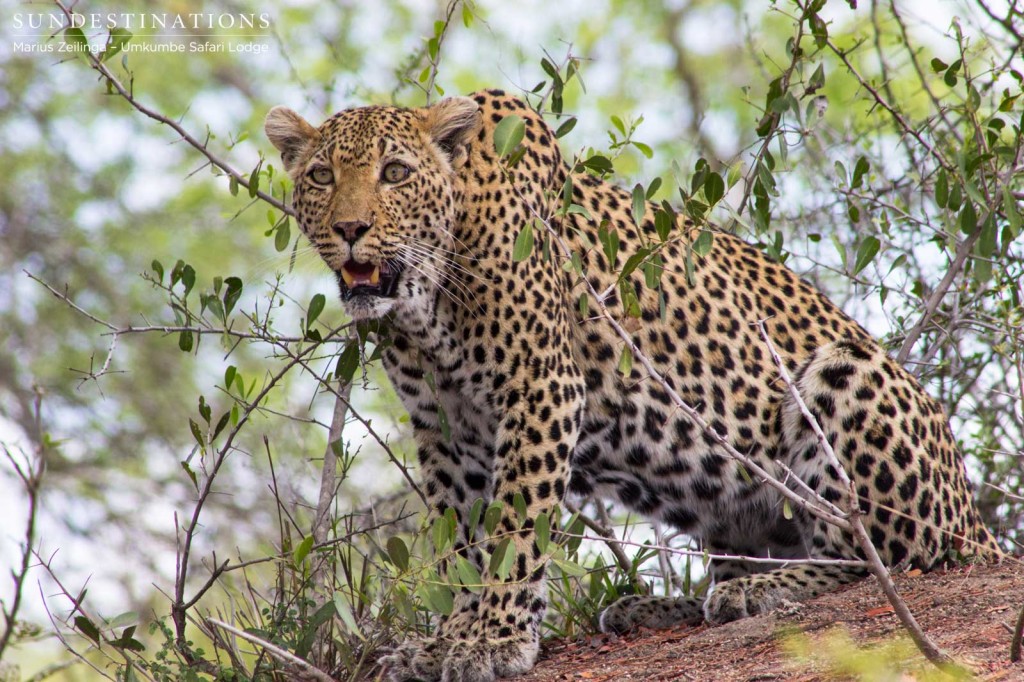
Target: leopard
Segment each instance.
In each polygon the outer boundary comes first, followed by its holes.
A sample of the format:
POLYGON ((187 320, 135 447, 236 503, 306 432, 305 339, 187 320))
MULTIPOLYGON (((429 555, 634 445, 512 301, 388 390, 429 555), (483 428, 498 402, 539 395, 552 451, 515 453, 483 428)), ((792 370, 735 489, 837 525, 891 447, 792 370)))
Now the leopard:
POLYGON ((454 510, 458 525, 455 551, 477 564, 505 537, 514 556, 507 577, 457 591, 450 614, 440 617, 428 637, 411 636, 380 659, 390 681, 479 682, 515 675, 534 667, 547 603, 545 572, 552 552, 538 541, 537 521, 570 498, 598 498, 691 536, 713 559, 707 569, 714 586, 705 598, 631 595, 613 602, 600 613, 600 629, 615 634, 635 628, 724 623, 790 606, 865 576, 864 552, 851 532, 809 513, 730 455, 737 452, 805 497, 839 503, 853 492, 865 529, 885 566, 930 569, 953 557, 993 558, 1000 549, 975 508, 962 457, 942 406, 865 329, 798 274, 730 231, 701 225, 675 211, 670 238, 659 235, 659 204, 613 184, 601 169, 567 161, 552 126, 527 103, 500 90, 487 90, 418 107, 379 105, 344 108, 317 127, 282 105, 269 110, 264 128, 293 184, 291 206, 302 231, 337 279, 341 305, 352 321, 386 323, 388 338, 380 354, 387 375, 410 417, 420 484, 432 515, 454 510), (623 273, 630 258, 659 243, 660 281, 651 287, 642 267, 623 273), (477 500, 498 504, 501 518, 489 535, 471 512, 477 500), (811 420, 828 440, 836 458, 826 457, 811 420), (633 356, 648 360, 623 364, 624 333, 633 356), (680 400, 702 418, 706 428, 678 408, 680 400), (847 490, 834 462, 847 471, 854 491, 847 490), (618 240, 616 251, 600 247, 611 233, 618 240), (775 364, 761 326, 780 358, 775 364), (780 378, 780 366, 792 376, 790 387, 780 378))

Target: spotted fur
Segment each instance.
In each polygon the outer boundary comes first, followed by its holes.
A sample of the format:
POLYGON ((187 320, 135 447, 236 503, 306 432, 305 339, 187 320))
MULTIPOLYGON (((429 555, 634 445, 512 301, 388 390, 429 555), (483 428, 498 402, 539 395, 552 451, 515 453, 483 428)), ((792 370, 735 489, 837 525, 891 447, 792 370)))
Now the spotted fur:
MULTIPOLYGON (((635 366, 627 377, 615 371, 623 344, 607 323, 582 319, 577 302, 584 285, 539 247, 523 262, 512 261, 513 241, 529 220, 543 215, 572 250, 614 314, 623 316, 615 275, 644 241, 656 240, 653 203, 647 206, 640 234, 631 216, 631 194, 584 173, 573 177, 572 200, 591 214, 555 215, 569 170, 548 124, 516 98, 492 90, 418 109, 371 107, 341 111, 316 129, 288 109, 274 108, 266 127, 295 183, 293 203, 305 233, 339 277, 348 264, 402 264, 394 297, 355 294, 340 285, 353 318, 389 318, 392 342, 383 353, 384 367, 411 416, 424 488, 434 511, 455 508, 463 525, 475 498, 505 502, 499 531, 514 534, 515 560, 510 581, 457 595, 454 612, 439 624, 435 638, 406 641, 385 660, 392 680, 482 681, 526 671, 534 664, 545 603, 544 560, 534 541, 533 521, 570 492, 609 499, 696 537, 712 552, 774 558, 860 558, 851 536, 801 513, 785 513, 779 494, 753 478, 675 408, 666 390, 635 366), (493 151, 493 128, 510 113, 525 120, 524 156, 508 169, 493 151), (606 224, 621 240, 614 263, 597 246, 597 224, 606 224), (527 502, 529 520, 521 528, 512 504, 517 493, 527 502), (438 415, 443 412, 450 423, 450 440, 445 440, 438 415)), ((691 235, 684 230, 664 251, 664 315, 655 292, 643 286, 639 271, 629 276, 643 312, 632 338, 676 392, 734 446, 769 470, 782 473, 784 464, 827 500, 841 499, 839 480, 784 386, 753 323, 766 318, 768 332, 858 490, 870 535, 887 564, 931 567, 956 550, 987 555, 997 548, 978 518, 953 437, 941 408, 864 330, 797 275, 731 234, 716 233, 708 256, 694 258, 691 284, 684 267, 691 235)), ((707 600, 630 597, 610 606, 601 619, 607 631, 699 621, 725 622, 805 599, 862 575, 857 569, 800 564, 780 567, 733 560, 711 564, 717 587, 707 600)), ((482 540, 482 530, 461 528, 457 548, 479 561, 468 540, 482 540)))

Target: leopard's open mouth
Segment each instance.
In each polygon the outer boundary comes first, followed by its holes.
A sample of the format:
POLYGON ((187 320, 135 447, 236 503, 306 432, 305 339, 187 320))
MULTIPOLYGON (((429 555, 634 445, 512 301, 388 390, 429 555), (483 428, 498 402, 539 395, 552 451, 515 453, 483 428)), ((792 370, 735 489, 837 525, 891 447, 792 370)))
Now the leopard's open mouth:
POLYGON ((348 301, 357 296, 362 295, 384 297, 394 297, 400 275, 402 271, 401 265, 395 261, 383 260, 378 264, 370 263, 358 263, 351 259, 342 265, 342 270, 338 273, 342 301, 348 301))

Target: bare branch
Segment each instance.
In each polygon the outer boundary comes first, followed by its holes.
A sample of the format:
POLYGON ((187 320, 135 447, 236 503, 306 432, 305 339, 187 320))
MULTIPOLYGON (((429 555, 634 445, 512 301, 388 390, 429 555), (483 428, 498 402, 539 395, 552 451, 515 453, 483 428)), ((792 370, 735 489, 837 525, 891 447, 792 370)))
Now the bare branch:
POLYGON ((292 679, 302 680, 307 679, 322 682, 335 682, 331 676, 302 659, 272 643, 230 625, 214 618, 207 618, 205 622, 210 625, 225 630, 238 637, 262 648, 274 658, 288 667, 296 668, 297 677, 293 675, 292 679))
POLYGON ((897 591, 888 569, 882 561, 864 526, 855 486, 840 462, 817 420, 807 406, 788 372, 785 363, 779 355, 765 327, 764 320, 760 320, 757 325, 761 335, 791 396, 798 406, 806 422, 813 430, 818 440, 820 448, 844 485, 848 495, 849 513, 848 518, 854 536, 867 561, 869 569, 878 581, 895 612, 917 646, 927 659, 940 668, 956 667, 951 657, 939 649, 923 630, 897 591))
MULTIPOLYGON (((131 91, 123 85, 93 51, 85 51, 85 55, 91 68, 98 72, 117 93, 138 111, 147 117, 171 128, 187 143, 207 158, 209 162, 232 178, 239 185, 251 191, 249 178, 211 151, 205 143, 200 141, 186 130, 180 123, 139 102, 131 91)), ((254 195, 287 215, 295 217, 293 209, 282 201, 258 189, 254 195)), ((55 0, 56 5, 73 25, 73 11, 65 4, 64 0, 55 0)))

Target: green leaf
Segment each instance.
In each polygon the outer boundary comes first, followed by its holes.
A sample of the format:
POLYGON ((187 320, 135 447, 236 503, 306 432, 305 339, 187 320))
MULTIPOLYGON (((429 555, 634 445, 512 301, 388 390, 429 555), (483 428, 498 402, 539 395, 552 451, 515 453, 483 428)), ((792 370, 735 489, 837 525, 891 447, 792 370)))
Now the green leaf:
POLYGON ((226 322, 226 318, 223 306, 220 300, 214 296, 208 296, 205 301, 205 303, 209 310, 213 313, 215 317, 223 322, 226 322))
POLYGON ((650 289, 657 289, 659 285, 664 268, 662 259, 660 254, 654 254, 649 261, 645 262, 643 269, 645 277, 645 284, 650 289))
POLYGON ((342 592, 336 591, 333 596, 333 604, 335 610, 348 632, 354 635, 361 640, 365 641, 365 637, 362 633, 354 617, 352 609, 347 600, 342 592))
POLYGON ((432 612, 444 615, 449 615, 452 611, 454 603, 454 598, 451 590, 445 585, 439 584, 439 580, 436 575, 432 575, 428 578, 429 582, 421 585, 416 592, 421 598, 426 605, 432 612))
POLYGON ((675 217, 664 210, 659 208, 655 214, 655 230, 662 242, 667 241, 675 224, 675 217))
POLYGON ((100 60, 105 62, 120 52, 133 36, 131 32, 123 28, 117 27, 110 31, 104 51, 100 60))
POLYGON ((525 123, 523 119, 517 115, 511 114, 503 118, 495 127, 493 134, 493 139, 496 151, 501 157, 505 157, 518 147, 522 141, 525 134, 525 123))
POLYGON ((822 20, 818 14, 812 13, 809 18, 811 28, 816 46, 820 49, 824 49, 828 43, 828 31, 827 24, 822 20))
POLYGON ((725 192, 725 184, 723 179, 718 173, 710 172, 707 176, 704 183, 704 193, 706 198, 710 205, 714 205, 721 200, 725 192))
POLYGON ((472 592, 478 593, 482 590, 483 584, 483 580, 476 566, 461 555, 457 555, 455 560, 456 570, 461 584, 472 592))
POLYGON ((823 68, 823 64, 819 63, 808 82, 804 96, 812 94, 824 86, 825 81, 825 77, 823 68))
POLYGON ((652 159, 654 154, 652 148, 648 145, 641 142, 635 141, 631 141, 631 144, 636 148, 648 159, 652 159))
POLYGON ((635 225, 642 230, 646 208, 646 204, 645 191, 642 185, 638 183, 634 187, 632 193, 632 215, 635 225))
POLYGON ((792 520, 794 516, 792 508, 789 499, 785 498, 783 500, 783 506, 782 510, 784 519, 788 520, 792 520))
POLYGON ((936 180, 935 191, 935 197, 937 205, 941 208, 945 208, 949 198, 949 189, 948 178, 945 170, 944 169, 940 171, 936 180))
POLYGON ((702 230, 700 234, 693 243, 693 252, 701 257, 705 257, 710 253, 713 243, 713 233, 709 230, 702 230))
POLYGON ((449 531, 448 521, 443 517, 438 517, 433 521, 431 533, 434 549, 436 555, 440 555, 449 545, 451 535, 449 531))
POLYGON ((318 293, 312 297, 307 309, 307 317, 306 326, 308 330, 316 321, 323 310, 324 309, 326 300, 324 294, 318 293))
POLYGON ((210 424, 212 412, 210 406, 206 402, 204 396, 200 396, 198 402, 198 410, 200 414, 203 419, 208 425, 210 424))
POLYGON ((289 222, 286 218, 281 225, 276 230, 274 243, 276 251, 281 252, 287 249, 290 242, 290 226, 289 222))
POLYGON ((900 254, 894 261, 890 267, 887 276, 894 271, 898 270, 904 266, 907 260, 906 254, 900 254))
POLYGON ((263 163, 262 159, 251 172, 248 183, 249 185, 248 190, 250 198, 255 198, 257 195, 259 190, 260 172, 263 163))
POLYGON ((931 60, 930 64, 932 68, 935 73, 941 72, 947 69, 948 65, 940 59, 936 57, 931 60))
POLYGON ((193 333, 189 330, 185 330, 179 333, 179 349, 184 352, 191 352, 193 349, 193 333))
POLYGON ((474 499, 474 501, 470 509, 466 528, 470 539, 474 536, 480 521, 481 513, 483 512, 484 500, 480 498, 474 499))
POLYGON ((880 242, 875 236, 869 236, 862 240, 858 247, 852 274, 855 275, 862 271, 865 267, 870 264, 878 252, 880 247, 880 242))
POLYGON ((550 518, 546 512, 538 515, 536 520, 534 529, 535 535, 535 542, 539 551, 543 553, 547 551, 550 541, 550 518))
POLYGON ((347 383, 352 381, 355 373, 359 366, 360 355, 359 352, 359 344, 357 340, 353 339, 347 344, 342 352, 339 356, 335 371, 335 377, 342 380, 347 383))
POLYGON ((191 432, 195 439, 201 447, 205 448, 205 440, 203 435, 199 426, 195 421, 190 418, 189 423, 191 432))
POLYGON ((977 245, 978 254, 983 258, 991 258, 997 249, 997 229, 994 217, 991 212, 982 226, 980 236, 977 245))
POLYGON ((391 561, 399 570, 404 571, 408 570, 410 556, 409 551, 404 541, 400 538, 396 536, 391 536, 386 543, 386 547, 388 555, 391 561))
POLYGON ((309 535, 303 538, 303 539, 293 552, 293 563, 296 568, 299 568, 311 551, 314 543, 313 535, 309 535))
POLYGON ((226 426, 229 420, 230 416, 230 411, 226 411, 226 412, 222 414, 215 427, 211 436, 211 442, 216 439, 226 426))
POLYGON ((232 174, 229 178, 229 190, 232 196, 237 196, 239 189, 239 183, 237 178, 232 174))
POLYGON ((70 27, 64 30, 64 36, 65 42, 70 44, 76 51, 89 51, 89 44, 88 40, 83 32, 80 28, 70 27))
POLYGON ((162 265, 159 260, 154 259, 151 264, 151 268, 157 276, 158 282, 162 283, 164 275, 164 269, 162 265))
POLYGON ((1021 215, 1018 209, 1016 201, 1009 186, 1003 186, 1003 207, 1012 236, 1015 238, 1021 234, 1022 222, 1021 215))
POLYGON ((561 123, 555 133, 555 138, 561 138, 563 137, 573 130, 577 122, 577 118, 571 117, 561 123))
POLYGON ((484 514, 484 528, 487 535, 493 535, 501 519, 503 512, 503 505, 499 502, 493 502, 486 510, 484 514))
POLYGON ((632 273, 647 257, 650 253, 650 249, 646 248, 641 248, 628 258, 619 275, 619 281, 625 281, 632 273))
POLYGON ((841 259, 842 264, 845 269, 847 266, 847 252, 846 248, 840 240, 837 234, 833 232, 831 236, 831 239, 841 259))
POLYGON ((564 574, 571 577, 581 577, 585 576, 587 572, 586 569, 580 566, 576 562, 558 558, 553 558, 552 561, 561 571, 564 574))
POLYGON ((445 409, 442 405, 438 404, 437 409, 437 416, 442 437, 446 443, 451 441, 451 435, 450 424, 445 409))
POLYGON ((603 174, 609 174, 613 172, 614 168, 612 162, 606 157, 599 155, 594 155, 582 162, 582 166, 587 169, 603 174))
POLYGON ((953 62, 946 71, 943 78, 944 82, 950 87, 954 87, 957 85, 958 81, 956 74, 962 64, 962 60, 958 60, 953 62))
POLYGON ((978 220, 976 210, 973 201, 968 197, 964 202, 963 208, 960 214, 959 221, 960 228, 963 233, 969 235, 973 233, 977 227, 978 220))
POLYGON ((616 229, 611 226, 606 225, 599 227, 598 238, 601 243, 604 253, 610 268, 614 266, 619 248, 619 239, 616 229))
POLYGON ((488 569, 489 574, 495 576, 502 581, 508 578, 515 559, 515 549, 510 538, 507 537, 501 540, 491 557, 488 569))
POLYGON ((541 65, 544 71, 552 78, 556 79, 560 79, 559 73, 553 64, 546 58, 541 58, 541 65))
POLYGON ((526 222, 517 236, 514 244, 512 258, 514 262, 521 262, 527 259, 533 251, 534 241, 532 222, 526 222))
POLYGON ((133 625, 124 629, 121 635, 118 639, 108 640, 109 644, 116 648, 129 651, 140 652, 145 651, 146 647, 139 641, 133 638, 137 626, 133 625))
POLYGON ((197 477, 195 473, 187 461, 181 461, 180 465, 187 474, 192 482, 196 490, 198 491, 198 484, 197 477))
POLYGON ((100 644, 100 632, 96 625, 91 620, 85 616, 79 615, 74 618, 75 628, 99 647, 100 644))
MULTIPOLYGON (((571 203, 566 210, 566 214, 577 214, 582 216, 589 221, 593 219, 588 210, 584 206, 577 204, 571 203)), ((581 233, 580 234, 581 239, 586 239, 585 234, 581 233)))
POLYGON ((855 165, 853 176, 851 183, 851 188, 856 189, 860 188, 863 184, 864 176, 870 171, 870 165, 866 157, 860 156, 855 165))
POLYGON ((528 510, 525 498, 521 492, 516 492, 513 497, 513 506, 520 522, 520 528, 525 521, 526 522, 528 510))
POLYGON ((948 200, 946 208, 952 211, 959 211, 961 207, 963 199, 962 188, 960 182, 954 182, 951 186, 948 200))
POLYGON ((653 198, 662 185, 662 178, 659 176, 653 179, 649 185, 645 193, 645 198, 649 201, 653 200, 653 198))
POLYGON ((633 362, 633 357, 631 349, 629 345, 624 345, 620 358, 617 369, 619 373, 627 377, 630 375, 633 362))
POLYGON ((235 306, 242 293, 243 288, 243 284, 240 278, 232 276, 225 279, 226 289, 223 298, 225 315, 229 315, 235 306))

